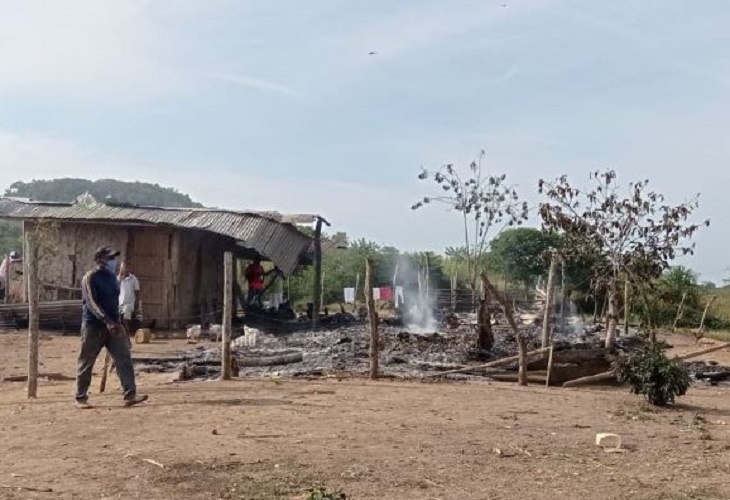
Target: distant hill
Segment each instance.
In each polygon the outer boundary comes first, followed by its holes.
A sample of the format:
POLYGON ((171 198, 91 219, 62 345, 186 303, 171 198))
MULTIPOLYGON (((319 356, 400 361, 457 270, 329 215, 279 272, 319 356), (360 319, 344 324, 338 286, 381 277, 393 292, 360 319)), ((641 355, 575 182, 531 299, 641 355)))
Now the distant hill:
POLYGON ((117 202, 148 206, 191 208, 198 208, 203 206, 193 201, 188 195, 180 193, 173 188, 162 187, 157 184, 138 182, 126 182, 110 179, 104 179, 93 181, 82 179, 64 178, 48 180, 34 180, 28 183, 19 181, 12 184, 5 192, 6 196, 26 197, 41 201, 73 202, 80 194, 88 192, 101 202, 110 199, 117 202))
MULTIPOLYGON (((5 196, 23 197, 41 201, 72 202, 81 194, 88 192, 101 202, 111 199, 116 203, 126 203, 145 206, 154 206, 184 208, 199 208, 203 206, 193 201, 188 195, 180 193, 173 188, 162 187, 156 184, 137 182, 125 182, 111 179, 93 180, 65 178, 49 180, 34 180, 28 183, 19 181, 12 184, 5 192, 5 196)), ((22 232, 20 223, 13 221, 0 221, 0 258, 13 250, 22 251, 22 232)))

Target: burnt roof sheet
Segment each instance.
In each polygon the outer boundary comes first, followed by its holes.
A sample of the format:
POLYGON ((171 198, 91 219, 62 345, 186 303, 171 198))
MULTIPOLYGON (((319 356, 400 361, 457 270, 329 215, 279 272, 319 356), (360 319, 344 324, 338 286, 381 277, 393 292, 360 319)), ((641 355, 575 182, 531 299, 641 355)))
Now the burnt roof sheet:
POLYGON ((94 201, 67 203, 56 203, 38 202, 13 198, 0 198, 0 219, 38 220, 43 219, 100 223, 106 222, 134 224, 138 223, 202 230, 233 238, 243 246, 254 250, 263 257, 271 260, 287 275, 294 271, 303 255, 310 249, 312 238, 299 231, 293 224, 304 224, 316 221, 319 217, 315 215, 286 215, 275 212, 243 212, 215 209, 163 208, 105 204, 94 201))

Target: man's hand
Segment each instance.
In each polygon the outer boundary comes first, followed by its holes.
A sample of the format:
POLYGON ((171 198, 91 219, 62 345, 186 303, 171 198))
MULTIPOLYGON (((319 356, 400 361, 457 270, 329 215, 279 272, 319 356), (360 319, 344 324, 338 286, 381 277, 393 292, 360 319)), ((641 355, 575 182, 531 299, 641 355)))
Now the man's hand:
POLYGON ((117 336, 124 331, 123 327, 120 323, 109 321, 106 324, 107 329, 109 333, 113 336, 117 336))

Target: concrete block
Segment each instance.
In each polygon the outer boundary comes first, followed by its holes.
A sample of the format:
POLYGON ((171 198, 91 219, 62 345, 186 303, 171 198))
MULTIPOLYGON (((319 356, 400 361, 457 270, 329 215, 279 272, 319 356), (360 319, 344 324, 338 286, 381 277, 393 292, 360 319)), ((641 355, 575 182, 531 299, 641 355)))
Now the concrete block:
POLYGON ((619 435, 610 433, 597 433, 596 436, 596 445, 605 448, 617 449, 621 448, 621 438, 619 435))

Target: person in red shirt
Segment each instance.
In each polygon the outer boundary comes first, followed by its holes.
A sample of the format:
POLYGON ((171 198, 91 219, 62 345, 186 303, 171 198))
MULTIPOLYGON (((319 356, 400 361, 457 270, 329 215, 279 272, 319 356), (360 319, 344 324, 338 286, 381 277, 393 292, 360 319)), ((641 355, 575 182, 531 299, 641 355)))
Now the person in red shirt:
POLYGON ((261 259, 257 257, 254 259, 253 263, 246 267, 244 272, 244 276, 248 284, 248 293, 247 302, 250 306, 255 299, 261 305, 262 296, 265 288, 264 282, 264 278, 266 274, 261 264, 261 259))

